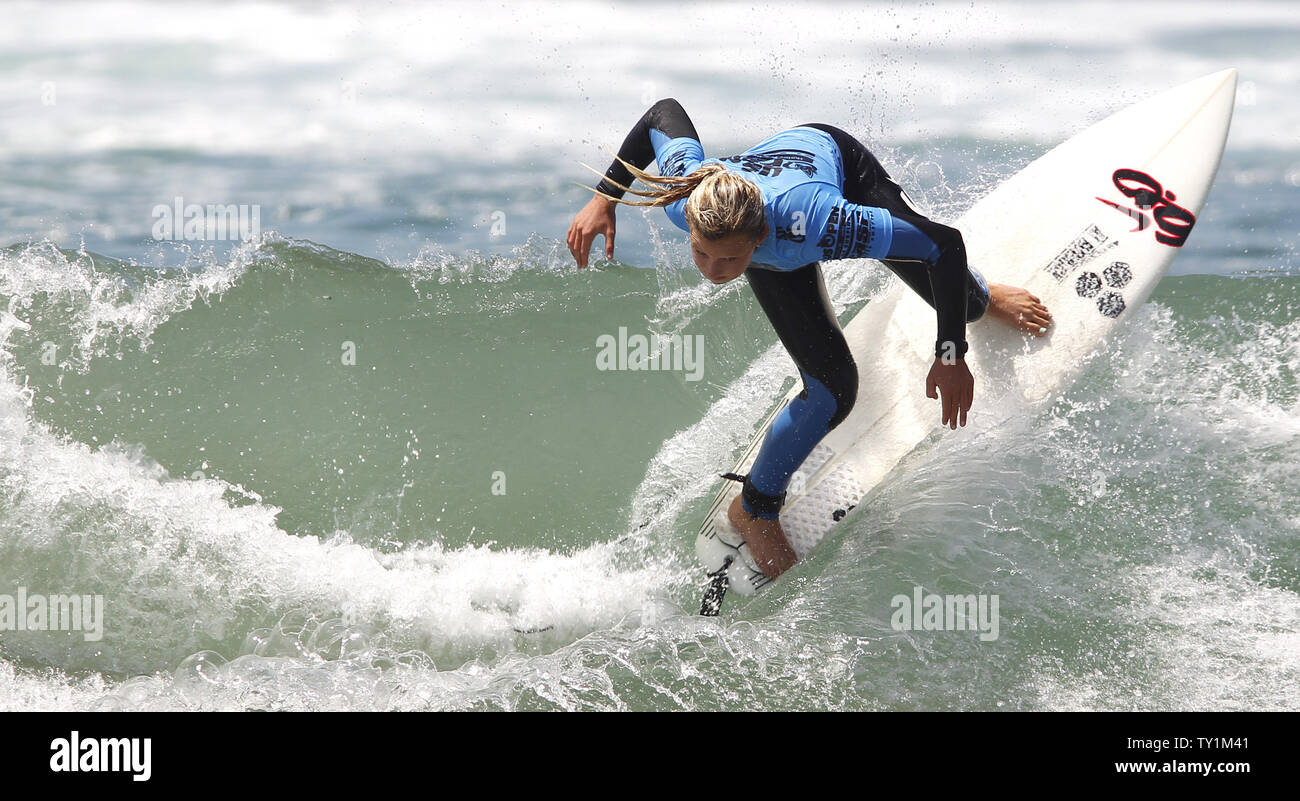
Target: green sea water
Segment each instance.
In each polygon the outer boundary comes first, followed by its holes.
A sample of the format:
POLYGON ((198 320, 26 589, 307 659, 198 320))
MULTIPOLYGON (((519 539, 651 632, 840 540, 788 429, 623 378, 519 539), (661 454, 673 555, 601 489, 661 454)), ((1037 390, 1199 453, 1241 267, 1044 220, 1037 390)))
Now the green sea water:
MULTIPOLYGON (((1118 340, 1060 397, 1010 416, 974 412, 960 435, 934 437, 911 455, 814 556, 771 592, 751 601, 733 596, 718 620, 695 616, 703 584, 692 541, 717 481, 792 378, 792 367, 743 284, 719 292, 679 269, 648 270, 609 262, 580 273, 541 237, 506 256, 439 257, 399 266, 273 235, 224 261, 157 273, 94 254, 32 244, 3 251, 7 356, 0 470, 1 584, 104 595, 106 637, 89 643, 79 633, 9 632, 3 643, 13 693, 51 667, 68 698, 104 708, 1235 708, 1294 704, 1277 679, 1294 675, 1294 596, 1300 576, 1294 479, 1297 278, 1168 277, 1118 340), (971 632, 896 630, 893 598, 923 592, 998 595, 1001 622, 995 642, 971 632), (699 381, 685 371, 601 371, 598 340, 619 330, 701 337, 699 381)), ((845 320, 886 285, 882 271, 853 261, 827 271, 845 320)))

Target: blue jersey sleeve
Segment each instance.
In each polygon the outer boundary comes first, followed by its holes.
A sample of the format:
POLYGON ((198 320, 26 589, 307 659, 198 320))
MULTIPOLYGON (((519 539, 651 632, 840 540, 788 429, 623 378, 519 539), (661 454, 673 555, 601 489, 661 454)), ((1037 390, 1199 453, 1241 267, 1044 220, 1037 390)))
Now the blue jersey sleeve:
POLYGON ((656 129, 651 129, 650 135, 660 175, 678 177, 688 174, 696 169, 704 161, 704 153, 701 143, 694 137, 681 136, 673 138, 656 129))
MULTIPOLYGON (((651 128, 650 137, 655 153, 660 175, 673 176, 680 176, 688 174, 698 168, 704 160, 704 154, 702 146, 698 139, 687 137, 669 138, 666 134, 651 128)), ((683 230, 688 230, 684 215, 685 198, 664 207, 665 212, 672 223, 683 230)))
POLYGON ((771 199, 769 206, 772 230, 755 255, 755 262, 777 269, 794 269, 812 262, 857 258, 884 258, 889 252, 893 235, 892 215, 883 209, 855 204, 845 200, 838 188, 825 183, 805 181, 771 199))
POLYGON ((891 214, 883 208, 860 205, 841 198, 831 206, 817 245, 822 260, 860 258, 883 259, 889 254, 893 236, 893 219, 891 214))

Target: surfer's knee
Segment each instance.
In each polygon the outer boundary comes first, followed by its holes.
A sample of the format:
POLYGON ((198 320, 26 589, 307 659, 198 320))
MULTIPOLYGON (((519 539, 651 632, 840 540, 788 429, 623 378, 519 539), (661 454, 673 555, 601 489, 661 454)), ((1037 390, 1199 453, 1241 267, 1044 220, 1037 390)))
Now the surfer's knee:
POLYGON ((970 274, 969 283, 969 291, 967 303, 967 314, 966 321, 970 323, 980 319, 987 311, 991 297, 990 290, 986 280, 978 271, 972 267, 968 270, 970 274))
POLYGON ((836 369, 821 376, 820 385, 829 396, 834 409, 827 423, 827 430, 835 429, 849 414, 855 405, 858 389, 858 373, 852 359, 840 364, 836 369))
POLYGON ((965 254, 964 240, 961 233, 958 229, 929 220, 925 220, 923 228, 926 234, 935 242, 941 253, 941 258, 950 258, 958 254, 964 262, 965 254))

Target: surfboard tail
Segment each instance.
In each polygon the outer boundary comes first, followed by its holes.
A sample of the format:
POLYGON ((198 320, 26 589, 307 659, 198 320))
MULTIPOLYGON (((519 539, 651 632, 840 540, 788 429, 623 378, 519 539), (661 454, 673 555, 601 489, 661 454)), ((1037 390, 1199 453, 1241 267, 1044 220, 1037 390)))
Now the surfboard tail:
MULTIPOLYGON (((723 506, 707 519, 696 541, 697 556, 704 566, 711 581, 709 589, 706 593, 706 602, 710 595, 716 591, 719 577, 726 579, 726 585, 721 592, 731 589, 744 596, 753 596, 773 581, 759 570, 743 538, 731 525, 727 518, 727 507, 723 506)), ((721 594, 717 602, 721 604, 721 594)))

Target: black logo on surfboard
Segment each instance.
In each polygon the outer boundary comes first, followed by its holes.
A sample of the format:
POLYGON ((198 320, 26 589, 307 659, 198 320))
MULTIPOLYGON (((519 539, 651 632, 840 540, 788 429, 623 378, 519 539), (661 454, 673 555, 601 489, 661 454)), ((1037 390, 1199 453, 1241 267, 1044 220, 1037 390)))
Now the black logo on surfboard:
POLYGON ((1052 260, 1044 269, 1059 282, 1063 282, 1070 273, 1112 248, 1118 245, 1118 240, 1109 237, 1096 225, 1089 225, 1082 233, 1073 240, 1059 253, 1052 260))
POLYGON ((1117 318, 1127 306, 1121 293, 1114 291, 1103 292, 1104 289, 1118 290, 1127 285, 1132 279, 1132 270, 1128 262, 1114 261, 1099 275, 1091 270, 1080 273, 1075 282, 1076 293, 1082 298, 1096 298, 1096 304, 1099 311, 1104 317, 1117 318))

